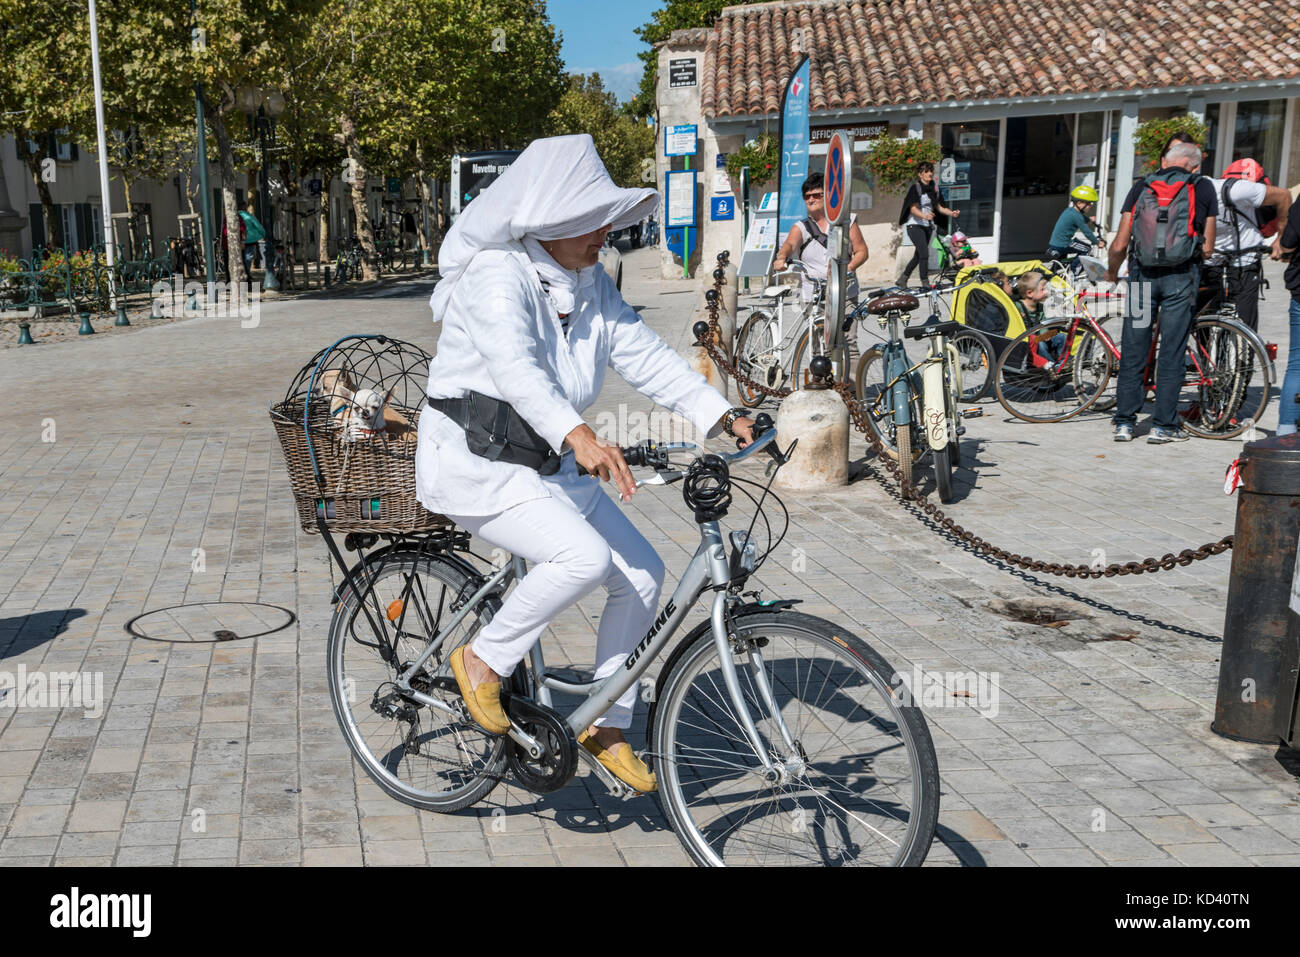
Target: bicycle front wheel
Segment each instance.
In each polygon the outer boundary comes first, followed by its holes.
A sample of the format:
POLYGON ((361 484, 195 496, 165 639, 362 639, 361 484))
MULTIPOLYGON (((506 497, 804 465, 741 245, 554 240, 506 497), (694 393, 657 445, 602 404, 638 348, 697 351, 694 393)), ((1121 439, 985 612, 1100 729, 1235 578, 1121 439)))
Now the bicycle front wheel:
POLYGON ((659 783, 658 800, 694 862, 711 866, 775 864, 917 866, 923 862, 935 833, 939 807, 939 774, 932 742, 923 717, 900 685, 902 678, 864 642, 825 620, 794 612, 755 612, 736 618, 730 653, 736 665, 741 692, 776 774, 767 773, 739 722, 724 681, 716 644, 707 622, 683 642, 666 665, 651 716, 651 747, 659 783))
POLYGON ((1013 416, 1032 423, 1059 422, 1078 414, 1088 407, 1100 393, 1094 387, 1076 382, 1074 364, 1071 359, 1081 337, 1070 335, 1071 319, 1058 319, 1038 324, 1026 330, 1010 342, 999 359, 995 372, 997 396, 1004 408, 1013 416))
POLYGON ((498 601, 488 598, 450 631, 410 685, 444 703, 449 711, 423 705, 400 693, 395 684, 398 674, 414 662, 453 615, 452 604, 475 589, 477 581, 456 564, 434 555, 412 551, 371 557, 354 576, 364 590, 361 596, 346 586, 331 623, 327 647, 328 684, 333 709, 351 751, 366 772, 388 795, 418 808, 442 812, 457 811, 485 797, 503 777, 508 737, 491 735, 448 712, 459 710, 460 702, 447 660, 452 650, 470 641, 491 618, 498 601), (394 654, 386 661, 379 632, 383 633, 394 654))
MULTIPOLYGON (((780 364, 780 355, 776 341, 776 322, 765 312, 754 312, 748 317, 737 338, 735 356, 736 369, 742 375, 769 388, 781 388, 783 376, 780 364)), ((736 384, 739 399, 746 408, 756 408, 767 397, 737 377, 736 384)))
POLYGON ((1199 320, 1193 326, 1188 342, 1184 379, 1179 398, 1178 414, 1186 429, 1197 437, 1223 439, 1234 437, 1259 423, 1268 402, 1270 389, 1268 358, 1258 344, 1237 321, 1216 318, 1199 320))
POLYGON ((988 395, 993 387, 992 374, 996 358, 988 338, 978 330, 967 327, 955 333, 949 341, 957 352, 961 375, 961 390, 958 401, 965 403, 976 402, 988 395))
MULTIPOLYGON (((806 327, 800 335, 794 351, 789 386, 793 391, 807 388, 811 377, 810 365, 813 358, 826 354, 824 343, 825 326, 823 319, 814 320, 811 338, 806 327)), ((835 380, 839 380, 840 369, 833 369, 835 380)))

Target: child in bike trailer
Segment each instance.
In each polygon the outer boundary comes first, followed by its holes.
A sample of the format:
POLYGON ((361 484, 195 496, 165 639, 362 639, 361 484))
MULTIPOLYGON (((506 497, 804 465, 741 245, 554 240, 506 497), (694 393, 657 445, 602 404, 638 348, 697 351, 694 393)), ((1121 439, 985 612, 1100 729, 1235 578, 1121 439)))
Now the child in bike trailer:
MULTIPOLYGON (((644 395, 680 414, 711 438, 724 430, 750 443, 753 424, 641 320, 597 262, 608 232, 629 226, 655 210, 659 196, 654 189, 622 189, 611 180, 588 134, 538 139, 460 215, 447 235, 439 256, 440 280, 430 300, 434 321, 443 323, 436 356, 430 364, 428 407, 419 418, 415 474, 418 501, 484 541, 524 558, 531 567, 472 643, 455 649, 448 660, 471 718, 489 734, 503 734, 511 727, 500 701, 501 680, 513 672, 558 613, 601 585, 609 592, 596 634, 596 679, 617 671, 653 625, 665 571, 661 558, 594 477, 613 482, 627 502, 636 487, 618 446, 599 439, 580 414, 596 401, 609 367, 644 395)), ((655 777, 624 740, 638 695, 635 684, 577 740, 619 779, 641 793, 656 790, 655 777)))
POLYGON ((1044 259, 1064 262, 1089 253, 1101 241, 1093 229, 1097 222, 1092 215, 1099 197, 1097 191, 1091 186, 1079 185, 1070 192, 1071 201, 1070 206, 1062 212, 1052 232, 1044 259), (1079 238, 1081 232, 1085 238, 1079 238))
POLYGON ((963 232, 957 231, 952 234, 948 241, 950 256, 955 265, 961 268, 966 268, 981 265, 981 261, 963 232))
MULTIPOLYGON (((1021 314, 1026 329, 1043 322, 1046 317, 1043 304, 1050 294, 1049 282, 1042 272, 1031 271, 1021 275, 1015 282, 1013 300, 1021 314)), ((1033 350, 1031 360, 1035 367, 1046 368, 1058 361, 1065 346, 1066 336, 1062 331, 1049 335, 1029 337, 1033 350)))

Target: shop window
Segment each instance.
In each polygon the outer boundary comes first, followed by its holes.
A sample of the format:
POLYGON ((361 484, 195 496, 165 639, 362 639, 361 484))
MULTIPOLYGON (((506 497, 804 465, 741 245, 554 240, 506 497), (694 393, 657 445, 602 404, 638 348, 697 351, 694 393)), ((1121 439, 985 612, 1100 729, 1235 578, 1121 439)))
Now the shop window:
POLYGON ((1223 171, 1218 164, 1217 149, 1220 121, 1220 104, 1215 103, 1207 106, 1204 116, 1208 129, 1204 149, 1204 156, 1202 166, 1202 173, 1213 176, 1217 176, 1223 171))
POLYGON ((1256 159, 1263 167, 1267 175, 1275 181, 1284 179, 1279 169, 1285 124, 1286 101, 1282 98, 1273 100, 1240 102, 1237 105, 1232 152, 1232 160, 1248 157, 1256 159))
POLYGON ((956 225, 970 237, 991 237, 994 232, 999 144, 999 121, 992 121, 943 124, 941 134, 942 159, 938 179, 945 206, 956 209, 961 213, 956 225))

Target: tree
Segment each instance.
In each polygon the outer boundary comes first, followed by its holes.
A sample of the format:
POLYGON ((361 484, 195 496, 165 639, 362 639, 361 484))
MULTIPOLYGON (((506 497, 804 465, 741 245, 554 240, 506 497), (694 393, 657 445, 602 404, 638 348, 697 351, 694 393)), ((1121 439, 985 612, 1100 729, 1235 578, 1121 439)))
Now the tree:
POLYGON ((65 244, 50 188, 50 178, 57 175, 56 162, 50 151, 51 133, 65 129, 66 142, 94 142, 93 86, 86 80, 90 75, 89 25, 85 5, 71 0, 50 0, 32 5, 21 0, 0 0, 0 98, 0 133, 14 136, 40 197, 47 241, 57 247, 65 244), (29 140, 37 145, 33 152, 26 147, 29 140))
MULTIPOLYGON (((547 120, 547 135, 589 133, 593 138, 597 151, 615 183, 625 187, 643 186, 643 162, 648 156, 653 164, 656 134, 647 125, 620 112, 615 95, 605 89, 598 73, 588 75, 572 74, 568 77, 568 88, 547 120)), ((653 183, 654 171, 651 164, 650 175, 653 183)))
POLYGON ((453 152, 520 145, 543 132, 545 118, 559 100, 564 84, 558 41, 541 0, 394 0, 381 4, 358 0, 332 0, 312 41, 318 50, 331 49, 327 85, 336 95, 330 102, 337 115, 334 136, 345 152, 345 180, 349 185, 363 256, 363 277, 377 276, 377 255, 366 199, 373 166, 395 173, 414 172, 424 181, 434 163, 445 164, 453 152))

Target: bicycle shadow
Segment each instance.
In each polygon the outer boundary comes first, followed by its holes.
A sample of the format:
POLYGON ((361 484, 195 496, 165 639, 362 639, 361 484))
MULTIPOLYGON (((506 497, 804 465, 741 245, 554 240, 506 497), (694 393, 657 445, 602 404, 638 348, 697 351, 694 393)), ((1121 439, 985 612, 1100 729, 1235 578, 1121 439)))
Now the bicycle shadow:
POLYGON ((34 612, 0 620, 0 659, 15 657, 52 640, 67 630, 71 622, 86 615, 87 610, 80 608, 34 612))

